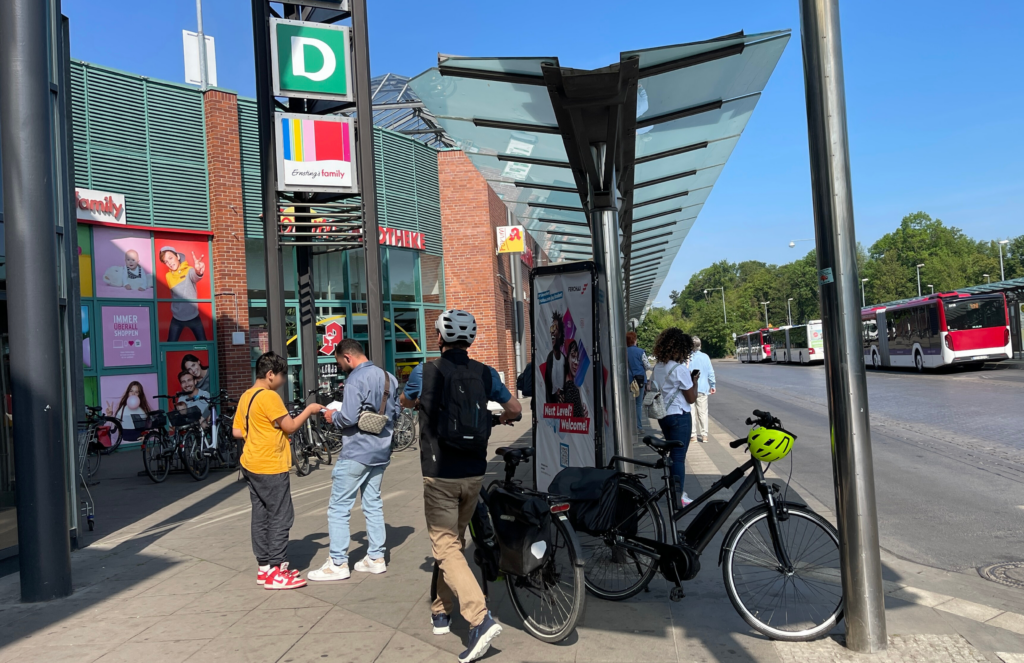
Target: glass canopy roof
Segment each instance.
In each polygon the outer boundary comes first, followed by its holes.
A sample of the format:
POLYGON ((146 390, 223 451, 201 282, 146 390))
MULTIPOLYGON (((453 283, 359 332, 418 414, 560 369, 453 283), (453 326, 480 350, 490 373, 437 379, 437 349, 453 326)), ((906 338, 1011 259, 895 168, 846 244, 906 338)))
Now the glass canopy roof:
MULTIPOLYGON (((639 66, 636 100, 635 147, 625 168, 628 192, 619 185, 621 245, 628 286, 629 318, 642 318, 653 302, 674 259, 738 141, 790 37, 789 30, 750 35, 736 34, 708 41, 620 53, 620 63, 639 66)), ((554 262, 591 258, 591 230, 584 204, 589 193, 579 190, 545 76, 545 68, 559 67, 556 57, 474 58, 441 55, 439 65, 408 82, 435 120, 463 151, 554 262)))

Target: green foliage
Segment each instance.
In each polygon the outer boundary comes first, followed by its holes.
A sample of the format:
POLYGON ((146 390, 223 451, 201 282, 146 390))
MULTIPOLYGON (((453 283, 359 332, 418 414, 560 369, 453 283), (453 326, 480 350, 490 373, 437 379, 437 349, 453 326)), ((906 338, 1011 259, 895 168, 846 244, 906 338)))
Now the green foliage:
MULTIPOLYGON (((651 309, 638 329, 638 344, 650 353, 659 332, 670 325, 701 337, 704 351, 714 358, 734 352, 733 333, 739 334, 766 326, 763 302, 768 302, 768 321, 772 327, 789 324, 788 299, 794 325, 820 318, 816 256, 813 250, 800 259, 778 266, 755 261, 732 263, 723 260, 695 273, 683 289, 671 291, 671 307, 651 309), (724 321, 722 291, 717 288, 724 288, 725 310, 729 322, 724 321)), ((933 285, 935 292, 945 292, 985 282, 985 272, 993 282, 999 280, 999 246, 995 240, 975 241, 958 228, 945 225, 922 211, 905 216, 896 230, 883 236, 868 249, 857 244, 857 261, 860 277, 866 278, 865 297, 867 305, 917 296, 917 264, 925 264, 921 269, 922 293, 929 293, 928 283, 933 285)), ((1002 246, 1005 279, 1024 277, 1024 234, 1002 246)))

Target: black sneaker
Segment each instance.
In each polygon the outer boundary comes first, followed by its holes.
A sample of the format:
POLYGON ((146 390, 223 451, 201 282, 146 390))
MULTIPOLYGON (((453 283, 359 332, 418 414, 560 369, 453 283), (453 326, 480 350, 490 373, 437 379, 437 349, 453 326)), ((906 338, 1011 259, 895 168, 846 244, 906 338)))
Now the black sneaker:
POLYGON ((450 632, 450 616, 444 613, 440 613, 438 614, 432 614, 432 618, 433 635, 442 635, 450 632))
POLYGON ((469 645, 468 649, 461 653, 457 659, 462 663, 468 663, 479 659, 483 657, 489 649, 491 643, 494 638, 501 634, 502 630, 501 626, 494 621, 488 612, 481 624, 475 627, 470 630, 469 645))

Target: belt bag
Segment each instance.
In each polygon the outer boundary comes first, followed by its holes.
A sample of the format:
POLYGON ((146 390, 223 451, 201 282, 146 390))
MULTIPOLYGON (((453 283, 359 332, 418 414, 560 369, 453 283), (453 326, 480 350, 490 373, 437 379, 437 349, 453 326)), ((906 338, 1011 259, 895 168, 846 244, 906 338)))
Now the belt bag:
POLYGON ((385 414, 386 406, 390 388, 390 381, 389 376, 386 371, 384 376, 385 386, 379 411, 375 413, 372 409, 362 411, 359 415, 357 421, 357 428, 363 432, 376 435, 380 433, 388 423, 389 419, 385 414))

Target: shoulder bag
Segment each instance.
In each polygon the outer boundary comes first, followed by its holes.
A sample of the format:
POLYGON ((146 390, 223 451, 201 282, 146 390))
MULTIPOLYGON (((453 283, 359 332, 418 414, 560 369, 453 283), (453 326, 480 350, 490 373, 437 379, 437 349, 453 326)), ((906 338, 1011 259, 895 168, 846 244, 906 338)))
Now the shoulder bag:
POLYGON ((370 409, 364 409, 359 415, 357 421, 357 427, 360 431, 375 435, 380 433, 385 427, 389 420, 385 413, 388 399, 390 392, 390 375, 384 370, 384 389, 380 406, 378 411, 374 412, 371 406, 363 406, 370 409))

